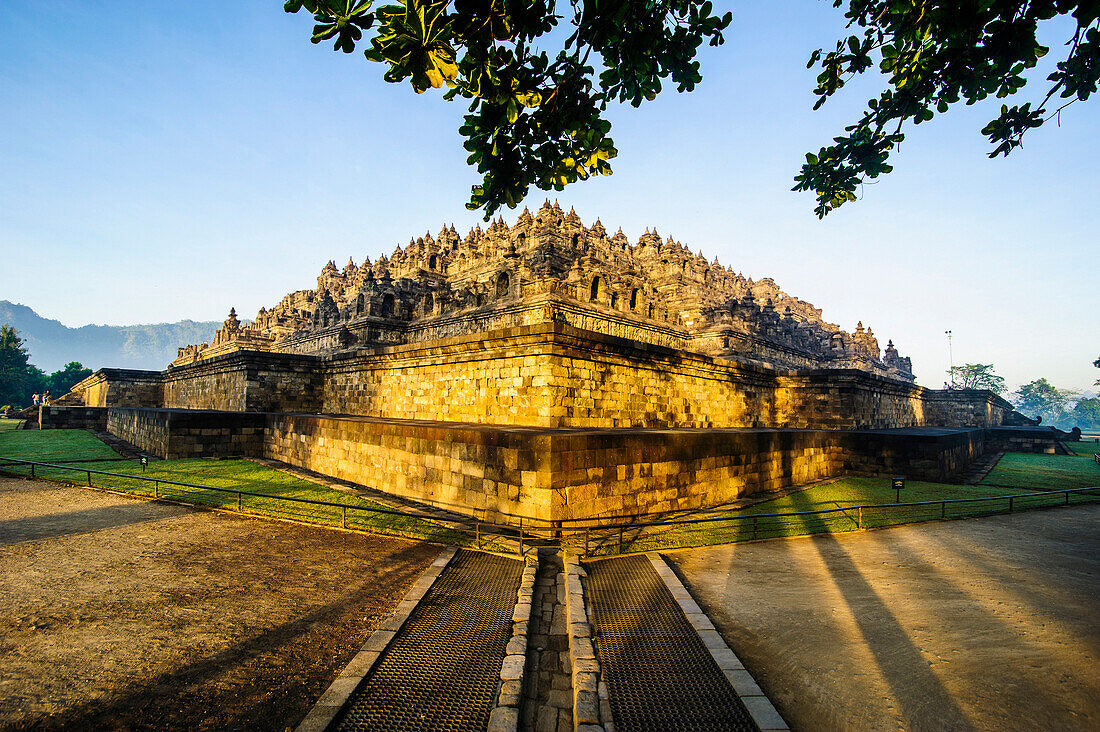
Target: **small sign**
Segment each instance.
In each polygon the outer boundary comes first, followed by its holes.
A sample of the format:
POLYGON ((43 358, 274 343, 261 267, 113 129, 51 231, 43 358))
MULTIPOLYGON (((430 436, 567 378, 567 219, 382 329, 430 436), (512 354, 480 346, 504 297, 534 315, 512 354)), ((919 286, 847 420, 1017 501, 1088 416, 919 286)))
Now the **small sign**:
POLYGON ((142 468, 143 472, 145 472, 146 467, 148 464, 148 455, 140 455, 140 461, 142 468))
POLYGON ((899 490, 904 489, 905 485, 905 480, 895 478, 892 482, 892 486, 895 490, 899 490))

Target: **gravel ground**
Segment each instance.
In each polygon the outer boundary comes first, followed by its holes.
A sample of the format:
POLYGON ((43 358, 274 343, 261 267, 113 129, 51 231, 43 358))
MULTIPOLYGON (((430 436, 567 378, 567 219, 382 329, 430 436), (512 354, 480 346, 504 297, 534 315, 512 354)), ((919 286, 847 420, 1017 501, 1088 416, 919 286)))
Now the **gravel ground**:
POLYGON ((950 729, 1100 730, 1100 505, 902 527, 863 533, 744 544, 667 554, 699 602, 794 730, 946 730, 950 729))
POLYGON ((362 643, 388 615, 441 548, 420 543, 240 517, 39 482, 0 478, 0 709, 0 729, 286 729, 294 727, 362 643))

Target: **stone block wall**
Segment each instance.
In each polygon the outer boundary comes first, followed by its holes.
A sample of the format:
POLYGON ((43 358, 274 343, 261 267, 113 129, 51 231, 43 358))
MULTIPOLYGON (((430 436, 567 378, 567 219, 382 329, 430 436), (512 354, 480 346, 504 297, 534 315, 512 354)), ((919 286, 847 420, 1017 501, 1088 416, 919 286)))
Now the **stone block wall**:
MULTIPOLYGON (((547 428, 728 428, 875 429, 920 426, 995 426, 1012 407, 986 391, 937 392, 856 370, 781 371, 578 329, 565 323, 546 322, 422 343, 377 348, 329 358, 241 351, 170 369, 160 376, 160 399, 143 402, 141 406, 236 411, 317 413, 547 428)), ((103 379, 115 392, 131 387, 131 381, 103 379)))
POLYGON ((1064 454, 1065 448, 1059 445, 1060 432, 1051 427, 1029 426, 1012 426, 1010 427, 1000 427, 990 430, 990 439, 991 449, 1008 451, 1053 454, 1064 454))
POLYGON ((210 457, 261 457, 263 450, 266 416, 258 413, 232 413, 192 410, 111 408, 108 417, 108 431, 148 452, 167 459, 210 457))
POLYGON ((147 451, 165 457, 264 457, 489 521, 517 524, 519 520, 559 521, 580 518, 638 515, 709 507, 747 495, 850 473, 941 481, 964 469, 982 450, 983 430, 854 431, 737 429, 662 430, 551 430, 300 414, 174 410, 110 409, 109 430, 147 451))
POLYGON ((163 373, 163 403, 157 406, 168 408, 222 410, 227 411, 319 411, 322 376, 318 368, 320 360, 316 357, 239 351, 192 364, 172 368, 163 373))
POLYGON ((561 434, 553 437, 550 458, 553 469, 550 488, 559 499, 560 513, 554 518, 571 519, 604 516, 608 517, 694 509, 722 504, 751 494, 841 475, 846 455, 836 433, 818 431, 730 430, 612 430, 561 434))
POLYGON ((403 422, 356 417, 268 414, 264 456, 324 474, 365 485, 382 491, 489 520, 515 523, 519 517, 549 519, 552 509, 546 454, 548 441, 535 431, 467 425, 403 422))
POLYGON ((88 429, 100 432, 107 431, 108 407, 45 406, 39 408, 39 429, 88 429))
POLYGON ((161 372, 125 369, 101 369, 74 386, 72 391, 83 394, 83 405, 91 407, 145 407, 162 405, 163 395, 161 380, 161 372))
POLYGON ((892 430, 845 433, 842 437, 845 456, 843 472, 851 474, 939 482, 951 482, 985 452, 988 434, 982 429, 958 430, 944 429, 940 430, 922 429, 918 430, 892 430))
POLYGON ((557 426, 550 411, 556 396, 551 385, 552 343, 540 332, 528 327, 495 331, 485 336, 462 336, 438 342, 430 346, 410 345, 385 348, 376 353, 354 357, 338 357, 325 363, 323 412, 397 419, 419 419, 517 426, 557 426))
POLYGON ((1013 406, 1006 400, 989 391, 970 389, 957 389, 955 390, 924 390, 923 396, 926 424, 951 427, 969 426, 988 427, 996 427, 1004 423, 1006 416, 1013 413, 1013 406))

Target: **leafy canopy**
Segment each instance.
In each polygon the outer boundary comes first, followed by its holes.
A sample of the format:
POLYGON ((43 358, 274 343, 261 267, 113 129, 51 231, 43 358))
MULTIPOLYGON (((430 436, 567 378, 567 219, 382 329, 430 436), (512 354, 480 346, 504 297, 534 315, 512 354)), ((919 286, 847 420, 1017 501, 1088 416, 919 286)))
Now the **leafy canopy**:
POLYGON ((1100 76, 1100 1, 1053 0, 833 0, 834 7, 845 6, 850 28, 861 31, 839 41, 833 51, 814 51, 806 68, 819 67, 816 110, 856 75, 877 67, 888 79, 888 88, 869 103, 862 117, 816 154, 808 154, 793 190, 816 192, 818 217, 856 198, 857 186, 891 171, 890 154, 904 139, 905 125, 925 122, 960 102, 970 105, 990 97, 1011 98, 1028 83, 1028 73, 1049 50, 1036 41, 1039 25, 1058 16, 1070 16, 1076 21, 1063 56, 1047 79, 1050 83, 1041 102, 1001 106, 1000 114, 981 130, 995 146, 989 156, 1007 155, 1021 145, 1023 134, 1056 116, 1063 108, 1094 93, 1100 76))
POLYGON ((23 404, 24 391, 27 386, 28 355, 23 342, 16 330, 6 323, 0 327, 0 404, 5 405, 23 404))
POLYGON ((50 374, 47 387, 55 398, 68 393, 75 384, 92 375, 92 370, 83 366, 80 362, 73 361, 66 364, 64 368, 50 374))
POLYGON ((409 81, 416 93, 445 88, 445 99, 469 99, 469 110, 460 129, 471 163, 483 176, 482 184, 473 186, 469 209, 486 208, 486 219, 502 205, 517 206, 533 185, 544 190, 561 190, 569 183, 613 172, 608 161, 617 154, 604 113, 611 101, 628 102, 635 107, 655 98, 669 81, 681 92, 691 91, 702 78, 695 56, 701 43, 721 44, 732 14, 716 15, 710 0, 573 0, 561 9, 555 0, 402 0, 398 4, 375 7, 372 0, 285 0, 285 10, 293 14, 304 8, 314 15, 313 43, 332 40, 335 49, 350 54, 367 33, 371 34, 365 58, 385 65, 384 80, 391 82, 409 81))
POLYGON ((974 389, 983 389, 991 391, 997 394, 1001 394, 1007 391, 1004 378, 994 373, 992 364, 966 364, 962 366, 957 366, 950 369, 951 382, 955 388, 974 389))
POLYGON ((1077 395, 1077 391, 1060 389, 1050 384, 1046 378, 1040 378, 1022 386, 1015 393, 1015 401, 1017 410, 1026 414, 1043 417, 1050 421, 1056 421, 1063 416, 1067 402, 1077 395))
MULTIPOLYGON (((638 105, 657 96, 667 81, 684 93, 703 80, 695 57, 700 44, 720 45, 732 14, 716 15, 710 0, 573 0, 559 12, 557 0, 399 0, 399 4, 375 7, 372 0, 285 0, 286 12, 308 11, 314 15, 313 43, 331 40, 335 49, 350 54, 367 33, 372 35, 364 57, 387 66, 383 77, 390 82, 408 81, 416 92, 446 88, 446 99, 469 99, 469 113, 460 129, 469 158, 484 177, 473 189, 469 209, 486 208, 486 219, 502 205, 515 206, 534 187, 561 190, 569 183, 612 172, 608 161, 617 154, 604 112, 613 100, 638 105)), ((818 67, 816 110, 856 75, 877 68, 886 78, 887 88, 869 103, 862 117, 816 153, 808 153, 792 190, 815 192, 819 218, 855 198, 859 185, 891 171, 890 154, 904 139, 905 125, 925 122, 959 104, 1015 96, 1028 82, 1029 73, 1049 50, 1037 42, 1039 25, 1062 15, 1076 22, 1042 101, 1002 106, 999 115, 982 130, 994 145, 990 158, 1018 149, 1026 132, 1045 123, 1073 101, 1089 99, 1100 79, 1100 2, 1092 0, 834 0, 856 32, 838 41, 833 51, 814 50, 806 67, 818 67)))

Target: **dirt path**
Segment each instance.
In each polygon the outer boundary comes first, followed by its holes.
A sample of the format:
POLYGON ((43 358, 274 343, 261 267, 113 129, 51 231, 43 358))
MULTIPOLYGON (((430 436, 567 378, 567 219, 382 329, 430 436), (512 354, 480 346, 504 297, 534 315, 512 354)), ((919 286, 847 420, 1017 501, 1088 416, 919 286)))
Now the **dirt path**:
POLYGON ((1090 730, 1100 729, 1100 506, 1087 506, 960 521, 917 525, 863 533, 755 543, 668 554, 696 597, 794 730, 943 730, 947 729, 1090 730))
POLYGON ((389 613, 440 548, 425 544, 240 517, 130 499, 112 494, 0 477, 0 643, 0 729, 287 729, 297 724, 338 671, 389 613))

